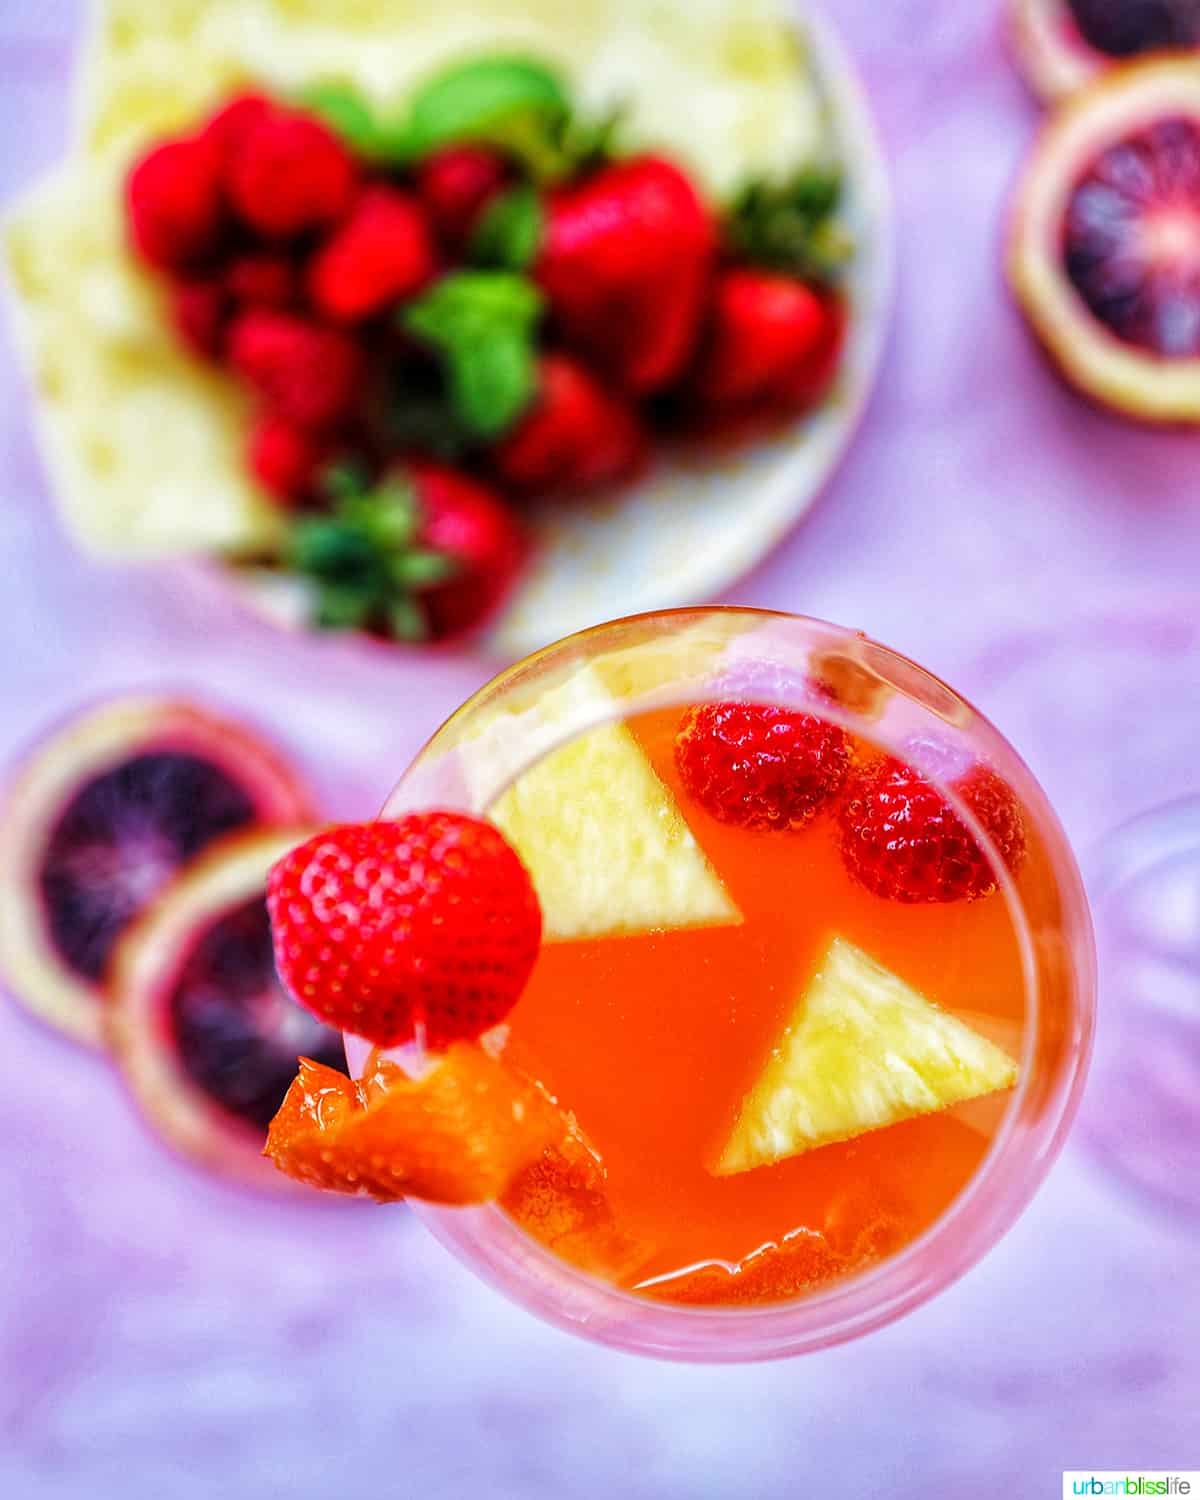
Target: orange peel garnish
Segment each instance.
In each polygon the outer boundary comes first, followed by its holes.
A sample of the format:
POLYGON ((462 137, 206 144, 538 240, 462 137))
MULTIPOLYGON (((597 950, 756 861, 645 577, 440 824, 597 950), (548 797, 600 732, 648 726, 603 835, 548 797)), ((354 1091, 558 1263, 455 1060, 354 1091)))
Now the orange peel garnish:
POLYGON ((714 1261, 681 1274, 639 1286, 640 1293, 656 1300, 696 1306, 754 1304, 784 1301, 807 1294, 834 1280, 860 1272, 899 1249, 904 1241, 902 1222, 896 1215, 892 1205, 867 1192, 854 1191, 841 1194, 829 1208, 822 1231, 800 1229, 754 1252, 734 1268, 714 1261))
POLYGON ((564 1115, 543 1091, 475 1044, 456 1043, 417 1080, 385 1061, 357 1083, 335 1070, 305 1059, 269 1129, 265 1153, 283 1173, 316 1188, 392 1202, 408 1196, 453 1206, 493 1201, 570 1130, 564 1115))
POLYGON ((663 1280, 652 1281, 637 1288, 643 1295, 661 1301, 687 1305, 759 1304, 787 1300, 808 1292, 851 1269, 845 1259, 831 1248, 822 1234, 800 1231, 749 1255, 734 1269, 716 1261, 663 1280))

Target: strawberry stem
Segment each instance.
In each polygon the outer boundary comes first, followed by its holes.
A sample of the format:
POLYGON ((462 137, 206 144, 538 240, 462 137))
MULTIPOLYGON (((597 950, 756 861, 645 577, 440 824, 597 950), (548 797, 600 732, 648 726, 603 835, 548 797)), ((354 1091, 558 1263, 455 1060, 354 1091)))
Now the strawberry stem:
POLYGON ((335 629, 375 629, 399 640, 414 641, 426 638, 429 630, 420 602, 420 593, 452 577, 456 566, 451 558, 415 544, 421 521, 416 495, 408 482, 393 473, 370 490, 350 465, 337 465, 326 476, 326 489, 333 503, 329 514, 300 517, 295 524, 286 561, 292 569, 311 580, 316 592, 314 621, 319 627, 335 629))
POLYGON ((832 168, 807 167, 782 184, 760 179, 750 180, 738 194, 724 220, 723 229, 726 245, 737 258, 811 282, 831 284, 837 281, 852 250, 852 242, 835 217, 842 198, 842 175, 832 168))

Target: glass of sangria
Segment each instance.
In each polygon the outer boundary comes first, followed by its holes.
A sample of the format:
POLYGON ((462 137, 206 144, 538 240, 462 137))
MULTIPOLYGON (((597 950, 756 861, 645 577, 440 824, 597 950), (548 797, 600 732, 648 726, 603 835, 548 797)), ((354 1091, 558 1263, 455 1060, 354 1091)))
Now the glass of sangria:
MULTIPOLYGON (((618 620, 562 641, 496 677, 440 728, 398 783, 381 816, 393 821, 438 808, 490 821, 522 860, 541 904, 541 939, 528 981, 508 1016, 481 1039, 488 1055, 534 1085, 569 1125, 564 1138, 502 1182, 493 1201, 458 1207, 412 1201, 430 1230, 480 1276, 535 1313, 569 1330, 623 1349, 688 1360, 743 1361, 815 1350, 887 1323, 957 1278, 1009 1228, 1049 1168, 1075 1110, 1090 1049, 1095 997, 1091 929, 1078 871, 1053 811, 1017 754, 961 697, 913 663, 857 633, 817 621, 744 609, 695 609, 618 620)), ((349 1035, 349 1068, 367 1094, 388 1066, 416 1078, 430 1065, 417 1037, 389 1050, 349 1035)), ((386 1166, 388 1144, 379 1137, 370 1171, 386 1166)))

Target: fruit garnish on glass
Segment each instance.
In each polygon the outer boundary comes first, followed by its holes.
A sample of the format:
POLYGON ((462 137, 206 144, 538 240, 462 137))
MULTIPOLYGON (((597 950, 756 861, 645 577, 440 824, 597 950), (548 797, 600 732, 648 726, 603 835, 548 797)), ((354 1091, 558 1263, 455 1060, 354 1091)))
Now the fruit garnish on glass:
POLYGON ((1042 794, 1010 747, 952 691, 896 654, 836 626, 743 610, 701 610, 632 618, 572 638, 499 676, 447 723, 401 781, 377 823, 329 829, 285 856, 270 876, 269 899, 279 974, 299 1003, 346 1034, 350 1074, 305 1063, 271 1129, 267 1151, 287 1174, 332 1191, 411 1201, 444 1242, 522 1303, 575 1330, 631 1348, 695 1358, 750 1358, 809 1349, 865 1330, 924 1299, 964 1269, 1011 1223, 1045 1171, 1074 1108, 1091 1039, 1091 935, 1075 864, 1042 794))
MULTIPOLYGON (((32 204, 9 232, 9 261, 41 388, 49 451, 67 511, 85 540, 121 554, 219 557, 290 619, 390 640, 443 641, 482 629, 510 599, 538 541, 565 509, 640 478, 659 455, 780 433, 823 404, 836 378, 852 311, 843 276, 853 248, 841 216, 843 172, 806 94, 771 146, 763 112, 796 67, 794 37, 768 4, 746 33, 757 40, 762 87, 722 61, 728 16, 711 19, 707 71, 725 78, 736 171, 705 172, 647 101, 623 96, 601 54, 574 68, 508 46, 401 75, 381 98, 377 67, 313 77, 311 52, 287 91, 263 78, 234 92, 217 82, 167 130, 148 120, 104 160, 91 191, 116 197, 84 208, 74 183, 32 204), (129 431, 82 410, 84 387, 94 405, 106 391, 166 434, 182 428, 175 458, 164 442, 159 472, 134 476, 129 431), (87 308, 76 308, 82 282, 100 289, 87 308)), ((629 69, 639 39, 613 22, 629 69)))
POLYGON ((1031 328, 1056 368, 1082 394, 1111 410, 1142 421, 1194 425, 1200 422, 1200 55, 1156 58, 1115 69, 1069 100, 1045 125, 1019 182, 1011 210, 1008 274, 1013 293, 1031 328))

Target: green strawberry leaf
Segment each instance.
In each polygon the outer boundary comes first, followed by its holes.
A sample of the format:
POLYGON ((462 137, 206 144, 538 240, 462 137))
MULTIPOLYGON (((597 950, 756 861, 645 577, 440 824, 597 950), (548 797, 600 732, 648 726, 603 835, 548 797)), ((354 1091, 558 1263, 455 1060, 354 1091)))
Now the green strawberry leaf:
POLYGON ((444 581, 454 573, 455 566, 452 560, 443 554, 429 551, 413 550, 395 558, 389 567, 389 575, 396 584, 405 589, 427 587, 444 581))
POLYGON ((351 478, 342 472, 343 490, 334 500, 331 513, 298 518, 283 561, 311 581, 315 594, 314 623, 322 628, 384 630, 399 639, 418 640, 428 634, 419 594, 454 574, 455 560, 414 544, 421 520, 415 495, 408 481, 397 475, 387 477, 373 489, 351 487, 351 478))
POLYGON ((337 80, 322 80, 304 89, 299 96, 300 105, 319 118, 357 154, 368 159, 386 158, 389 154, 387 134, 368 103, 352 84, 337 80))
POLYGON ((542 64, 526 57, 485 57, 448 68, 427 82, 414 96, 396 144, 411 158, 420 158, 446 145, 468 141, 492 144, 536 157, 547 152, 571 111, 567 91, 557 75, 542 64))
POLYGON ((530 333, 542 312, 543 298, 536 286, 524 276, 506 271, 478 270, 453 272, 445 276, 420 297, 406 305, 400 312, 402 327, 436 347, 447 347, 457 342, 486 338, 503 329, 530 333))
POLYGON ((628 111, 627 103, 617 103, 600 116, 592 119, 573 116, 567 123, 562 136, 562 149, 568 163, 567 175, 574 177, 598 169, 618 156, 620 131, 628 111))
POLYGON ((531 184, 521 184, 498 196, 489 204, 474 232, 470 249, 472 260, 481 265, 519 271, 527 269, 534 261, 540 247, 543 230, 543 214, 539 194, 531 184))
POLYGON ((481 438, 486 440, 497 437, 512 425, 532 400, 536 387, 536 361, 531 341, 520 333, 499 331, 489 338, 458 345, 450 356, 450 390, 456 409, 466 424, 481 438))
POLYGON ((412 546, 418 528, 419 520, 410 493, 400 497, 384 485, 374 492, 370 502, 364 503, 364 524, 374 546, 383 552, 398 551, 412 546))
POLYGON ((476 439, 490 440, 510 426, 533 398, 536 383, 535 328, 544 304, 540 292, 526 277, 503 271, 461 271, 448 275, 400 312, 402 327, 437 350, 445 367, 452 411, 465 430, 476 439))
POLYGON ((369 623, 371 612, 371 601, 368 595, 355 588, 334 583, 323 583, 318 587, 314 623, 321 629, 360 629, 369 623))
POLYGON ((835 218, 841 200, 842 182, 839 172, 823 167, 807 167, 785 183, 774 183, 759 179, 749 182, 738 195, 724 221, 724 236, 731 251, 749 262, 807 280, 830 283, 837 280, 852 251, 852 243, 835 218))
POLYGON ((318 488, 328 499, 333 500, 363 492, 369 487, 369 475, 362 465, 351 459, 340 459, 327 465, 320 477, 318 488))
POLYGON ((391 601, 386 609, 386 622, 389 635, 396 640, 411 642, 420 642, 428 637, 428 627, 424 616, 414 601, 410 598, 401 596, 391 601))
POLYGON ((348 526, 338 519, 323 517, 302 518, 294 527, 289 561, 299 571, 319 578, 348 580, 365 576, 373 567, 374 551, 368 538, 356 527, 348 526))
POLYGON ((384 418, 387 440, 394 451, 416 450, 451 461, 459 459, 475 445, 477 440, 458 415, 447 392, 413 391, 402 387, 393 393, 384 418))

